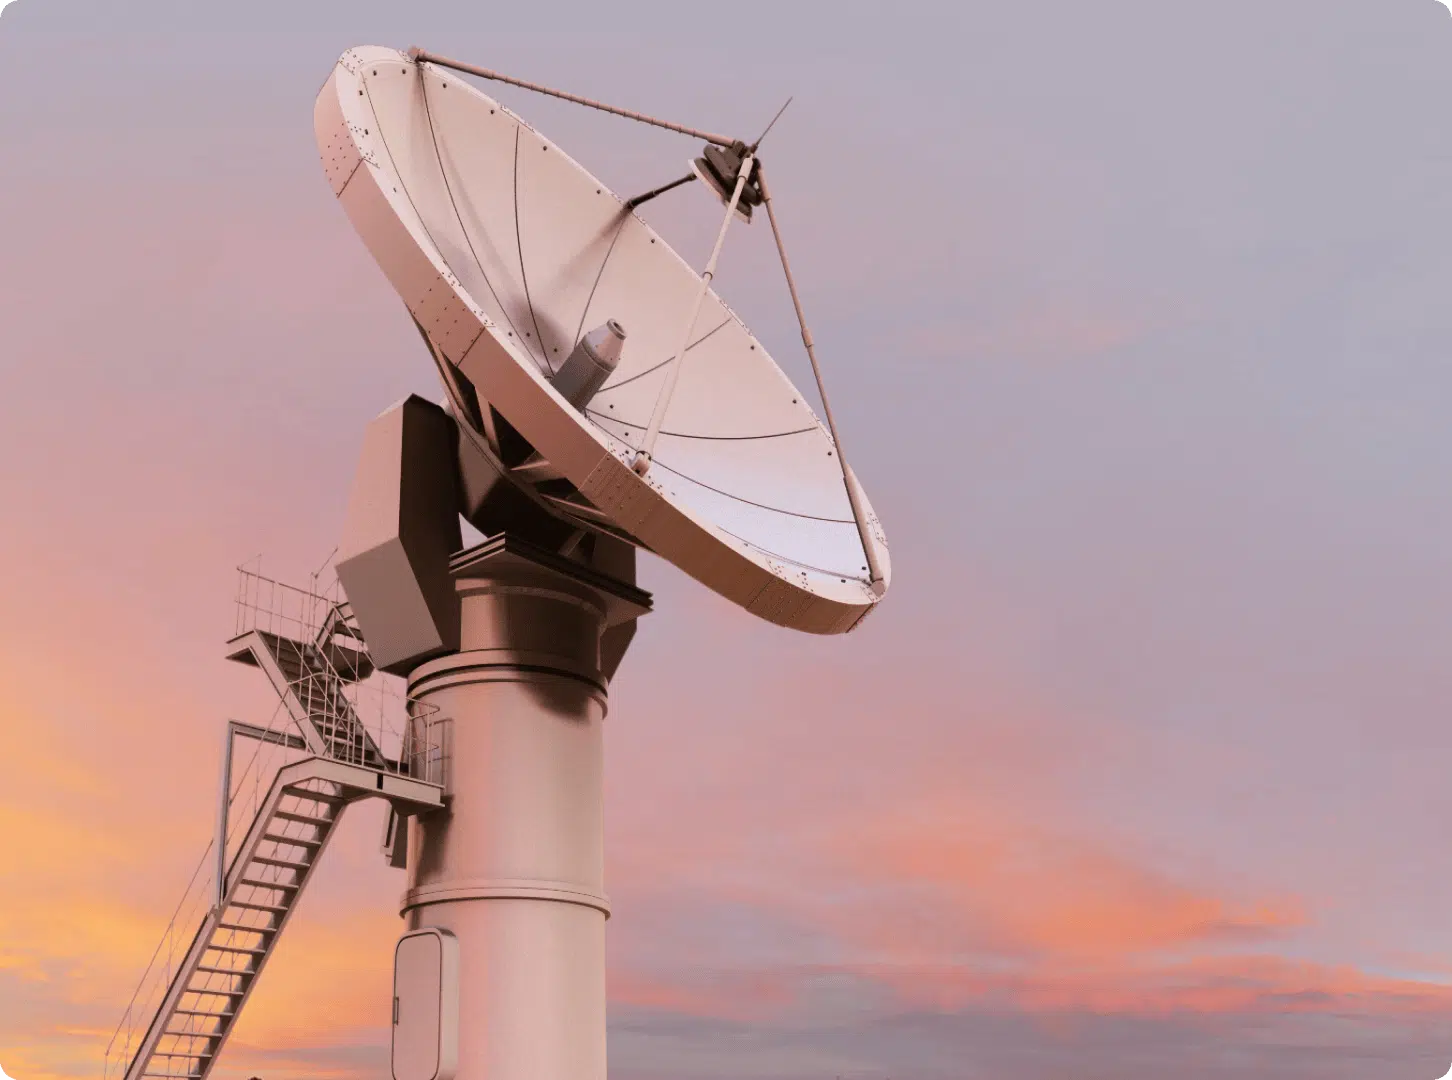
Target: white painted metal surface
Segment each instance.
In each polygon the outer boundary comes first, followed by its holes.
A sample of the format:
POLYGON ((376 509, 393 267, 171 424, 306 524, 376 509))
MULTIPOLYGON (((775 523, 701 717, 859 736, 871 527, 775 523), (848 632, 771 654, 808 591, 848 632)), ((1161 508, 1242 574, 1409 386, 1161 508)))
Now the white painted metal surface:
POLYGON ((456 934, 461 950, 459 1080, 606 1080, 605 929, 609 906, 604 884, 603 795, 603 728, 607 697, 599 643, 611 620, 641 614, 580 575, 514 556, 500 543, 467 565, 454 560, 461 610, 461 651, 424 663, 410 675, 410 694, 452 716, 447 813, 417 818, 410 825, 408 886, 401 904, 410 929, 437 927, 456 934))
POLYGON ((456 937, 444 929, 428 928, 403 935, 395 947, 392 1053, 392 1075, 395 1080, 453 1080, 458 1066, 459 992, 459 946, 456 937))
POLYGON ((812 409, 746 327, 712 291, 680 365, 670 363, 699 284, 699 276, 608 188, 518 117, 454 73, 414 62, 396 50, 368 46, 345 52, 317 101, 314 123, 327 177, 357 230, 433 344, 472 381, 479 394, 614 526, 746 609, 781 625, 824 634, 848 631, 880 600, 890 574, 885 538, 868 506, 868 532, 883 578, 874 589, 832 440, 812 409), (583 334, 609 317, 629 330, 618 369, 583 414, 570 406, 549 381, 583 334), (630 471, 663 383, 675 368, 679 375, 646 478, 630 471))

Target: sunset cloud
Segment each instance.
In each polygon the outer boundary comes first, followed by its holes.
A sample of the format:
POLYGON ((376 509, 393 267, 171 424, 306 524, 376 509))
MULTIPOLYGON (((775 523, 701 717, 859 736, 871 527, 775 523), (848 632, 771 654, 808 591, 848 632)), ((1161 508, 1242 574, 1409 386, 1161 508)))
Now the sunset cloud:
POLYGON ((938 956, 991 942, 994 949, 1025 956, 1123 961, 1147 954, 1197 947, 1245 946, 1305 925, 1306 917, 1299 900, 1272 900, 1238 904, 1169 880, 1164 875, 1086 840, 1059 835, 1045 828, 968 813, 951 804, 917 805, 905 819, 867 823, 847 835, 854 867, 872 873, 871 885, 897 892, 918 914, 909 919, 901 909, 882 921, 883 928, 896 927, 908 937, 888 944, 938 956))
MULTIPOLYGON (((1431 2, 1324 5, 1310 22, 1291 5, 921 5, 894 19, 824 18, 810 5, 759 6, 724 21, 709 9, 513 12, 440 0, 456 54, 742 131, 806 86, 772 137, 775 186, 840 423, 894 543, 894 594, 860 632, 829 642, 775 631, 644 554, 640 580, 657 598, 612 689, 606 739, 612 1080, 1348 1080, 1438 1076, 1452 1059, 1448 742, 1452 433, 1451 265, 1452 31, 1431 2), (630 64, 599 40, 630 25, 630 64), (741 70, 731 95, 698 70, 741 70)), ((181 5, 38 0, 0 19, 0 686, 0 1062, 19 1080, 88 1079, 213 829, 221 724, 271 715, 265 679, 220 659, 232 622, 233 567, 262 550, 275 577, 301 581, 336 544, 362 423, 407 392, 439 393, 411 323, 337 208, 319 172, 308 112, 356 4, 181 5)), ((387 1071, 389 973, 402 877, 378 858, 378 805, 350 810, 219 1066, 216 1080, 382 1077, 387 1071)), ((666 135, 511 96, 509 100, 623 191, 656 186, 685 152, 666 135)), ((804 384, 811 379, 767 231, 732 231, 720 288, 804 384)), ((374 40, 408 43, 417 15, 398 7, 370 15, 374 40)), ((714 223, 679 248, 709 249, 714 223)))

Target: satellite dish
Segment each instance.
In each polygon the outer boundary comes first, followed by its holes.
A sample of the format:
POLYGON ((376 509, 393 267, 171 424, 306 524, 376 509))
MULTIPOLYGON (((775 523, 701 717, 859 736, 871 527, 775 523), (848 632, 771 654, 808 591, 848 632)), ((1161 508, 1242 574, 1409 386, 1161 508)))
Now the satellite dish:
MULTIPOLYGON (((884 534, 829 430, 743 322, 623 199, 521 118, 425 54, 364 46, 345 52, 315 104, 316 133, 328 179, 352 223, 408 308, 431 347, 470 451, 486 459, 504 485, 573 530, 605 532, 657 553, 728 599, 776 624, 821 634, 850 631, 884 596, 891 571, 884 534), (693 304, 700 306, 688 334, 682 334, 693 304)), ((693 167, 738 215, 760 203, 764 185, 740 142, 720 140, 693 167), (731 205, 732 168, 743 169, 750 175, 731 205)))

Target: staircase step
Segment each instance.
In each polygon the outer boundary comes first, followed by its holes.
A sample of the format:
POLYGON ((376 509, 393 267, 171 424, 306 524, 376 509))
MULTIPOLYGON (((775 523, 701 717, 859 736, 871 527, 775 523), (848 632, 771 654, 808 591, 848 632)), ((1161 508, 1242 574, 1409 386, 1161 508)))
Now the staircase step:
POLYGON ((213 944, 209 944, 207 948, 210 951, 222 952, 239 955, 264 956, 269 952, 266 948, 240 947, 213 944))
POLYGON ((292 786, 289 786, 283 789, 285 794, 291 795, 331 806, 340 807, 346 804, 346 799, 292 786))
POLYGON ((239 932, 244 932, 265 935, 275 934, 277 928, 273 926, 265 927, 248 926, 238 923, 221 922, 217 924, 217 929, 239 932))
POLYGON ((234 998, 242 997, 246 991, 240 988, 236 989, 199 989, 188 987, 183 993, 205 996, 214 996, 234 998))
MULTIPOLYGON (((180 1038, 214 1040, 220 1036, 220 1031, 179 1030, 168 1026, 162 1033, 165 1036, 180 1038)), ((178 1010, 173 1010, 173 1017, 181 1015, 178 1010)), ((197 1054, 187 1054, 182 1056, 199 1056, 201 1052, 197 1054)), ((204 1014, 216 1019, 216 1014, 204 1014)))
POLYGON ((272 866, 304 872, 309 868, 309 863, 300 863, 263 856, 253 855, 250 862, 268 866, 272 866))
POLYGON ((286 821, 308 824, 320 827, 332 825, 332 819, 299 814, 290 811, 276 810, 272 816, 286 821))
POLYGON ((158 1078, 158 1080, 201 1080, 202 1073, 146 1072, 140 1075, 144 1078, 158 1078))
POLYGON ((268 832, 261 839, 277 843, 308 848, 315 850, 322 846, 322 840, 286 836, 268 832))
POLYGON ((278 916, 284 915, 288 912, 289 908, 284 906, 270 905, 266 905, 255 902, 248 901, 232 900, 229 905, 248 909, 266 911, 278 916))
POLYGON ((216 1019, 230 1019, 236 1015, 233 1011, 213 1012, 183 1009, 178 1008, 172 1011, 177 1015, 208 1017, 216 1019))
POLYGON ((202 972, 212 974, 221 974, 240 977, 250 977, 256 974, 255 970, 245 969, 234 969, 218 967, 206 965, 197 965, 193 970, 197 972, 202 972))
MULTIPOLYGON (((188 1033, 175 1031, 168 1029, 161 1033, 164 1037, 181 1038, 188 1037, 188 1033)), ((156 1055, 167 1057, 185 1057, 190 1058, 204 1056, 200 1054, 182 1054, 163 1055, 156 1055)), ((200 1038, 207 1038, 212 1039, 216 1036, 206 1035, 193 1035, 189 1037, 200 1038)), ((156 1074, 143 1074, 146 1075, 158 1075, 156 1074)))
POLYGON ((295 882, 282 882, 248 877, 240 879, 238 884, 284 891, 296 891, 300 886, 295 882))

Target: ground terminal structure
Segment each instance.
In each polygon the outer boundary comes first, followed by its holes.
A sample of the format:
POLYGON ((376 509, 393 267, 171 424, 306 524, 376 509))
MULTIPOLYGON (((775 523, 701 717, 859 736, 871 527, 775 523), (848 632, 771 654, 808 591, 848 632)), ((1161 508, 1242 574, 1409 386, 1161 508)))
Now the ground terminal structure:
POLYGON ((383 857, 407 871, 394 969, 391 1056, 394 1080, 604 1080, 606 1075, 603 730, 609 686, 652 599, 636 585, 636 551, 653 552, 752 613, 785 627, 826 635, 853 630, 886 594, 891 569, 881 525, 843 455, 758 147, 428 54, 369 46, 344 53, 316 101, 315 124, 325 176, 352 224, 404 303, 446 392, 443 405, 412 395, 366 425, 331 587, 289 588, 244 567, 228 658, 261 669, 280 701, 272 723, 226 725, 215 836, 107 1050, 106 1080, 206 1080, 348 806, 367 798, 389 803, 383 857), (461 74, 515 85, 705 141, 688 175, 631 198, 621 197, 461 74), (820 396, 825 423, 711 286, 729 225, 765 208, 820 396), (645 202, 697 181, 726 211, 705 269, 696 272, 637 213, 645 202), (461 519, 488 538, 465 549, 461 519))

